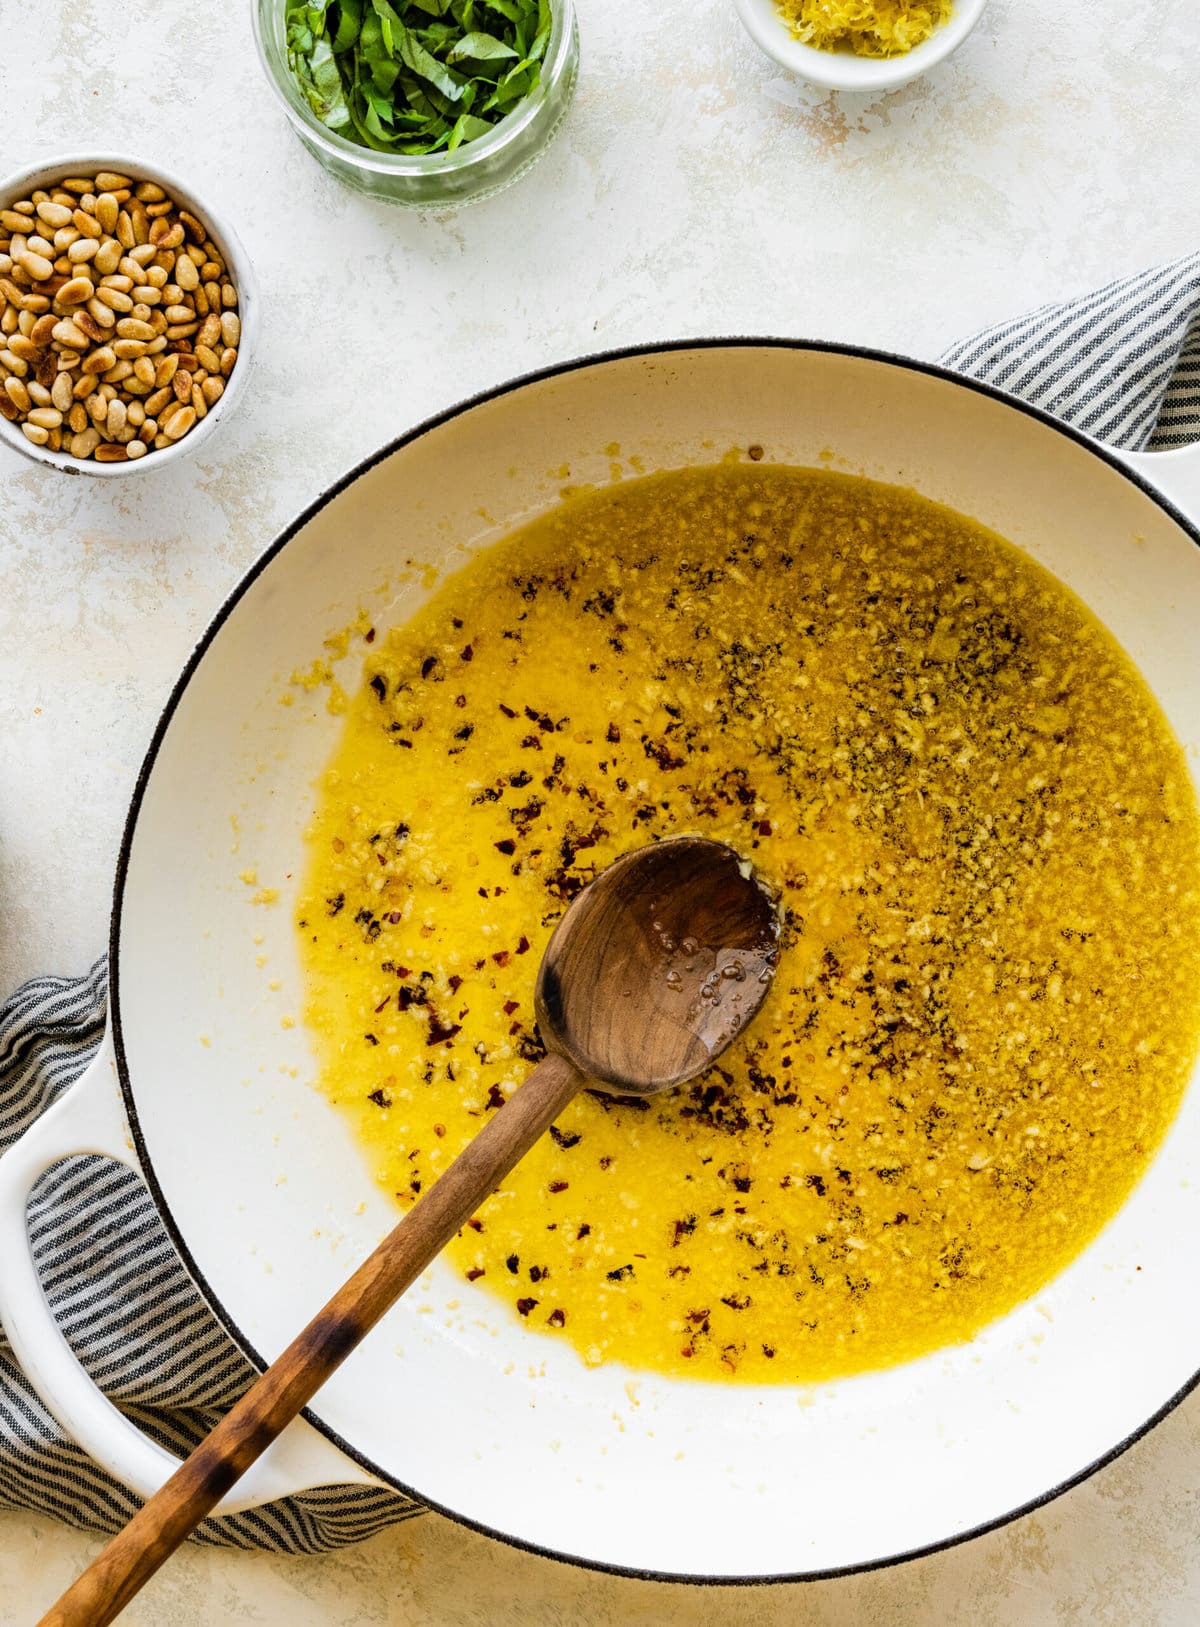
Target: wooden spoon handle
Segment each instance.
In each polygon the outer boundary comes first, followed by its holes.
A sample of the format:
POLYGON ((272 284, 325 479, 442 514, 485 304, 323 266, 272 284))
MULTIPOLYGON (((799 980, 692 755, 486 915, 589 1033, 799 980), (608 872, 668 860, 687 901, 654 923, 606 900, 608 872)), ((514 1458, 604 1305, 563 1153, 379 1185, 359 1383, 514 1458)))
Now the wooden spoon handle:
POLYGON ((44 1616, 38 1627, 106 1627, 169 1556, 279 1434, 495 1188, 577 1092, 584 1080, 569 1060, 553 1054, 546 1057, 508 1101, 495 1113, 448 1169, 162 1487, 44 1616))

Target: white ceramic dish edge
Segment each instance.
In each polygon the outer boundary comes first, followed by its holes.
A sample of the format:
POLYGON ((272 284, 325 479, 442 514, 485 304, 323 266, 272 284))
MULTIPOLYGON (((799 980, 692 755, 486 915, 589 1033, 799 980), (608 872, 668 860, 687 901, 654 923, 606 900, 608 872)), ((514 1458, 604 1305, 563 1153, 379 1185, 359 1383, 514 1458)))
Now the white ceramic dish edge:
POLYGON ((174 444, 134 461, 105 464, 36 446, 21 433, 19 426, 0 419, 0 442, 33 461, 67 474, 97 478, 122 478, 157 471, 196 451, 234 409, 245 392, 259 330, 260 300, 251 261, 233 226, 173 172, 130 155, 106 153, 71 153, 39 161, 0 179, 0 207, 38 188, 48 188, 62 178, 107 170, 158 184, 206 225, 213 241, 223 253, 238 293, 238 312, 241 323, 238 359, 220 399, 184 438, 174 444))
POLYGON ((952 16, 927 39, 903 56, 884 58, 861 56, 848 51, 825 51, 805 44, 793 37, 774 0, 733 0, 742 23, 760 49, 785 69, 824 88, 869 93, 896 89, 923 75, 954 53, 979 23, 988 0, 956 0, 952 16))

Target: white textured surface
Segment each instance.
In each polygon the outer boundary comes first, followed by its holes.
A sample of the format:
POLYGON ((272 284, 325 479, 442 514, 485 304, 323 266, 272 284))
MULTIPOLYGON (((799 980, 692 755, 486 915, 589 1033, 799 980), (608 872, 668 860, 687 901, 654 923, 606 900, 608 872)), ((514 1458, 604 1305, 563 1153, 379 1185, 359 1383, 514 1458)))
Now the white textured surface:
MULTIPOLYGON (((1200 242, 1200 198, 1188 125, 1200 45, 1200 12, 1185 0, 996 0, 960 54, 933 77, 878 100, 821 94, 786 79, 745 40, 727 0, 578 0, 584 57, 577 105, 558 144, 518 188, 456 216, 411 216, 345 193, 298 146, 260 84, 245 4, 118 6, 6 0, 0 61, 6 169, 73 147, 140 147, 214 198, 240 228, 266 295, 265 329, 249 399, 200 458, 129 486, 70 483, 0 452, 0 996, 36 970, 78 971, 101 949, 120 818, 153 720, 192 641, 238 574, 293 512, 352 462, 426 414, 515 372, 582 351, 667 336, 755 331, 840 338, 931 355, 964 330, 1193 248, 1200 242)), ((1190 1403, 1102 1476, 1035 1516, 953 1552, 872 1577, 726 1596, 590 1576, 507 1550, 431 1517, 338 1557, 300 1562, 189 1549, 127 1615, 130 1622, 257 1622, 597 1627, 643 1621, 690 1627, 725 1612, 747 1622, 972 1627, 1183 1627, 1200 1611, 1200 1403, 1190 1403)), ((38 1518, 0 1514, 0 1625, 27 1623, 99 1543, 38 1518)))

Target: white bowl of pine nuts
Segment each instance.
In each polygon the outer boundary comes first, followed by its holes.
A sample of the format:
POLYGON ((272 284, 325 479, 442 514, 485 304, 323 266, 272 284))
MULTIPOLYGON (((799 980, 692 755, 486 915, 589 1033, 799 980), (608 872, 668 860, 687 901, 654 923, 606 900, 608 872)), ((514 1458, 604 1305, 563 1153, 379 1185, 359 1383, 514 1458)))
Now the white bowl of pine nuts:
POLYGON ((250 263, 233 229, 176 177, 131 157, 68 155, 24 170, 0 182, 0 443, 63 472, 107 478, 157 468, 198 447, 235 405, 245 386, 258 323, 258 298, 250 263))

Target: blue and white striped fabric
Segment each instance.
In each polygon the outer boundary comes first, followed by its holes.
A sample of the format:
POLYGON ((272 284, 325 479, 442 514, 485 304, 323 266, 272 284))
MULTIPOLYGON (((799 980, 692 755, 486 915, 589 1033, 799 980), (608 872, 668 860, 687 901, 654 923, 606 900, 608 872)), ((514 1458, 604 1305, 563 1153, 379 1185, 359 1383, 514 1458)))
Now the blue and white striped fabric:
POLYGON ((940 359, 944 365, 1016 394, 1103 442, 1130 450, 1164 450, 1200 439, 1200 252, 1171 263, 1126 277, 1081 298, 1047 306, 993 326, 953 346, 940 359))
MULTIPOLYGON (((70 1343, 96 1383, 159 1443, 186 1455, 252 1382, 255 1373, 213 1317, 183 1268, 145 1187, 129 1168, 89 1155, 58 1163, 38 1184, 29 1208, 30 1235, 48 1297, 70 1343)), ((0 1011, 0 1151, 10 1145, 78 1076, 98 1045, 103 1031, 106 989, 104 961, 79 980, 40 978, 25 985, 0 1011)), ((49 1512, 74 1525, 113 1531, 123 1526, 140 1505, 138 1498, 95 1466, 42 1407, 0 1334, 0 1504, 49 1512)), ((209 1520, 195 1534, 200 1542, 294 1553, 319 1552, 363 1539, 389 1524, 424 1511, 420 1505, 389 1491, 337 1486, 317 1489, 257 1510, 209 1520)))
MULTIPOLYGON (((31 1203, 29 1225, 46 1288, 68 1338, 91 1374, 117 1404, 164 1445, 183 1452, 201 1438, 253 1379, 252 1371, 209 1312, 181 1265, 142 1184, 126 1167, 89 1157, 67 1160, 44 1176, 31 1203)), ((1200 254, 1114 283, 1088 296, 999 324, 946 352, 943 363, 1022 396, 1097 437, 1126 448, 1166 448, 1200 438, 1200 254)), ((0 1012, 0 1152, 78 1076, 102 1037, 105 993, 104 965, 78 980, 39 979, 24 986, 0 1012)), ((75 1525, 114 1530, 136 1510, 137 1499, 94 1466, 43 1409, 0 1336, 0 1504, 45 1510, 75 1525)), ((423 1511, 420 1505, 391 1492, 332 1486, 200 1526, 199 1541, 288 1552, 316 1552, 362 1539, 384 1526, 423 1511)))

